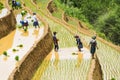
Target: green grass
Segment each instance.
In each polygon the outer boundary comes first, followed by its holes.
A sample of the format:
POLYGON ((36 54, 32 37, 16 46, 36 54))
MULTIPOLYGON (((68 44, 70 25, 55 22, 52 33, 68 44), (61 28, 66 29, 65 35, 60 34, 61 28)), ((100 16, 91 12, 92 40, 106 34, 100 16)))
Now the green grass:
POLYGON ((52 15, 57 18, 62 19, 62 15, 63 11, 62 10, 58 8, 57 11, 53 12, 52 15))
POLYGON ((37 0, 37 5, 39 5, 40 9, 41 9, 47 13, 46 11, 48 10, 46 8, 48 7, 46 7, 49 0, 37 0))
POLYGON ((73 25, 71 26, 77 27, 78 26, 78 22, 72 19, 69 19, 67 23, 73 25))

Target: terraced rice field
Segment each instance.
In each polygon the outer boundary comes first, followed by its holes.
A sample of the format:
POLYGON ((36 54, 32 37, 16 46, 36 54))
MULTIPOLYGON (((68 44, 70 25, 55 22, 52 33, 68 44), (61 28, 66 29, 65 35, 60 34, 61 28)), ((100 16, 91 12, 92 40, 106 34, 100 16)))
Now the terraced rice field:
MULTIPOLYGON (((48 79, 53 80, 85 80, 87 79, 87 75, 89 70, 90 64, 90 59, 87 58, 88 54, 87 56, 85 56, 86 52, 85 51, 84 53, 85 49, 82 53, 78 52, 78 55, 72 55, 71 52, 75 52, 76 50, 76 48, 63 48, 62 50, 61 48, 59 52, 56 52, 52 51, 45 59, 42 64, 37 71, 32 80, 50 80, 48 79)), ((90 55, 89 56, 90 58, 90 55)))
POLYGON ((50 1, 48 0, 36 0, 37 4, 37 6, 38 4, 41 10, 42 8, 42 11, 46 11, 45 13, 47 13, 47 10, 46 12, 47 8, 46 7, 48 2, 50 1))
POLYGON ((69 19, 68 22, 68 24, 70 24, 74 26, 79 27, 78 24, 79 23, 72 19, 69 19))
MULTIPOLYGON (((114 78, 118 80, 120 80, 120 64, 119 66, 120 60, 120 52, 117 51, 113 48, 112 48, 105 44, 99 41, 97 41, 98 43, 99 49, 97 51, 98 58, 99 58, 103 73, 103 78, 104 80, 108 80, 112 78, 114 78)), ((43 16, 49 24, 51 28, 52 31, 56 30, 57 32, 58 30, 58 37, 62 43, 60 43, 60 46, 64 48, 64 47, 68 47, 75 46, 74 41, 76 40, 72 39, 72 37, 73 35, 66 30, 65 30, 66 28, 63 28, 63 26, 59 24, 56 23, 47 17, 42 13, 39 11, 36 12, 43 16), (65 31, 65 32, 64 35, 65 33, 64 37, 63 35, 64 29, 65 31), (70 35, 69 36, 69 37, 66 36, 70 35), (64 39, 61 38, 65 37, 64 38, 64 39), (69 38, 71 39, 68 39, 69 38)), ((66 74, 61 72, 62 71, 66 70, 65 71, 69 68, 70 68, 69 70, 73 70, 73 67, 71 67, 71 68, 67 65, 70 64, 70 66, 73 66, 74 65, 74 61, 76 60, 69 60, 71 62, 66 61, 68 60, 65 61, 60 60, 58 66, 59 64, 59 67, 61 71, 60 71, 61 73, 59 74, 66 74), (65 66, 63 67, 66 67, 64 68, 66 69, 62 68, 63 63, 65 66)), ((52 64, 53 61, 48 60, 48 62, 51 62, 47 65, 49 66, 43 71, 47 70, 46 71, 43 75, 42 79, 44 79, 44 77, 47 77, 55 75, 57 76, 58 75, 54 73, 57 73, 53 71, 55 71, 55 69, 53 69, 52 64), (48 71, 52 72, 50 73, 52 74, 47 74, 48 71)), ((88 43, 90 40, 90 36, 87 36, 79 33, 77 34, 80 34, 81 37, 84 42, 87 42, 84 44, 88 44, 88 43)), ((35 11, 35 7, 30 3, 27 4, 28 7, 32 7, 32 10, 35 11)), ((82 65, 83 64, 88 64, 91 62, 87 61, 88 63, 85 62, 81 63, 82 68, 83 66, 83 68, 87 66, 86 65, 82 65)), ((71 31, 76 31, 76 29, 74 28, 70 28, 73 30, 71 31)), ((24 0, 24 2, 26 2, 29 0, 24 0)), ((43 61, 43 64, 46 64, 46 62, 44 63, 43 61)), ((88 73, 83 74, 85 75, 85 74, 87 75, 88 73)), ((70 75, 69 75, 70 77, 72 76, 70 75)), ((63 77, 62 80, 64 80, 63 77)), ((84 77, 83 80, 85 80, 84 77)), ((53 78, 52 76, 51 79, 53 78)), ((80 69, 82 69, 81 67, 80 69)), ((58 77, 57 79, 59 79, 58 77)))
POLYGON ((63 11, 61 9, 57 9, 56 11, 52 13, 53 16, 58 18, 61 19, 62 19, 62 15, 63 11))
POLYGON ((98 55, 97 53, 100 62, 103 73, 103 78, 104 80, 108 80, 112 78, 115 78, 116 80, 120 80, 120 64, 119 66, 120 60, 120 52, 119 52, 112 48, 107 45, 103 44, 102 42, 98 42, 99 46, 100 49, 97 51, 98 55))
MULTIPOLYGON (((81 78, 82 80, 86 80, 90 65, 90 59, 86 60, 82 60, 81 64, 80 62, 80 67, 75 70, 78 71, 79 72, 75 72, 74 69, 75 69, 76 61, 77 63, 77 58, 73 59, 64 59, 66 60, 59 59, 58 68, 60 69, 58 73, 57 74, 57 76, 55 76, 53 75, 57 72, 54 70, 54 72, 52 66, 54 60, 51 60, 51 58, 47 58, 47 61, 45 60, 38 70, 39 71, 35 74, 35 76, 38 72, 40 74, 37 74, 41 76, 42 77, 37 76, 32 80, 40 79, 44 80, 48 80, 49 77, 50 79, 49 75, 52 75, 51 76, 51 80, 54 80, 58 78, 56 77, 60 75, 63 76, 68 72, 68 74, 65 79, 64 77, 60 79, 65 80, 67 78, 68 78, 71 80, 76 78, 76 80, 80 79, 81 78), (44 69, 44 71, 39 70, 40 69, 43 64, 44 66, 42 67, 48 67, 46 68, 41 68, 44 69), (74 78, 69 77, 71 78, 68 77, 73 75, 72 73, 74 70, 74 74, 75 76, 72 77, 74 78), (45 74, 42 74, 43 71, 45 74), (79 77, 77 77, 75 77, 78 76, 76 75, 79 75, 79 77), (82 70, 82 74, 81 72, 82 70), (83 71, 84 70, 86 71, 83 71), (48 73, 49 71, 49 74, 48 73), (41 74, 43 75, 40 75, 41 74)), ((74 35, 72 34, 61 25, 57 23, 56 23, 50 19, 48 18, 43 14, 39 11, 36 12, 43 16, 45 20, 46 18, 47 23, 48 22, 51 29, 51 31, 56 31, 58 32, 57 36, 59 39, 60 48, 76 47, 76 49, 77 49, 76 44, 74 37, 74 35)), ((25 5, 27 5, 27 7, 32 7, 32 10, 35 11, 36 11, 34 6, 30 3, 25 5)), ((62 53, 66 54, 69 52, 64 52, 62 53)), ((25 4, 27 1, 28 0, 24 0, 25 4)), ((71 53, 69 54, 72 54, 72 51, 71 53)), ((78 56, 77 54, 76 58, 78 56)), ((74 51, 73 52, 75 52, 76 50, 74 51)), ((54 54, 53 52, 52 54, 54 54)), ((74 56, 73 54, 72 56, 74 56)))

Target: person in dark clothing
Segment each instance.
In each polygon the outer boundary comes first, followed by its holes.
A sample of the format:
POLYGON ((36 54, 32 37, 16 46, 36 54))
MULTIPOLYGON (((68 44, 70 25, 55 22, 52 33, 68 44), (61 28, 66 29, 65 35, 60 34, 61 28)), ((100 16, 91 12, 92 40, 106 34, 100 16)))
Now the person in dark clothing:
POLYGON ((27 30, 29 23, 28 25, 28 21, 26 20, 21 20, 20 22, 24 30, 26 27, 27 30), (25 28, 24 27, 25 25, 25 28))
POLYGON ((15 7, 15 10, 17 5, 16 4, 16 0, 12 0, 12 8, 14 9, 15 7))
POLYGON ((76 43, 78 47, 78 49, 80 52, 82 47, 83 49, 83 45, 79 37, 80 36, 75 35, 77 36, 73 36, 76 38, 76 42, 78 43, 76 43))
POLYGON ((56 36, 57 32, 53 32, 53 36, 54 48, 55 51, 58 51, 59 49, 58 41, 59 41, 56 36))
POLYGON ((37 27, 40 28, 38 20, 36 16, 36 13, 33 13, 33 25, 36 29, 37 27))
POLYGON ((96 36, 93 36, 92 39, 89 44, 90 48, 90 52, 92 56, 92 59, 94 59, 94 55, 97 47, 98 50, 98 48, 96 40, 96 36))

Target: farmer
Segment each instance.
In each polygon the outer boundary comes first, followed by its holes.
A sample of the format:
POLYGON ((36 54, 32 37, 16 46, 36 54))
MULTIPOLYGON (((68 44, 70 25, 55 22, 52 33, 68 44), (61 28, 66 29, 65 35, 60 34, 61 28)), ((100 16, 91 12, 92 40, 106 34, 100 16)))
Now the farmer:
POLYGON ((19 8, 21 8, 21 6, 20 2, 16 2, 16 6, 17 10, 19 8))
POLYGON ((16 4, 16 0, 12 0, 12 8, 14 9, 15 7, 15 10, 17 5, 16 4))
POLYGON ((76 39, 77 44, 78 48, 78 49, 80 52, 82 47, 83 49, 83 45, 78 35, 77 35, 73 37, 77 38, 76 39))
POLYGON ((93 36, 92 39, 89 44, 90 48, 90 52, 92 56, 92 59, 94 59, 94 55, 97 47, 98 50, 98 48, 96 40, 96 36, 93 36))
POLYGON ((27 30, 28 26, 28 21, 26 20, 21 20, 20 22, 24 30, 26 27, 27 30), (24 27, 25 25, 25 28, 24 27))
POLYGON ((36 29, 38 27, 39 29, 39 23, 36 16, 36 13, 33 13, 33 25, 36 29))
POLYGON ((53 32, 53 36, 54 48, 55 51, 58 51, 59 47, 58 42, 59 41, 56 36, 57 32, 53 32))
POLYGON ((12 0, 12 8, 15 9, 21 8, 21 6, 20 2, 15 1, 17 0, 12 0))

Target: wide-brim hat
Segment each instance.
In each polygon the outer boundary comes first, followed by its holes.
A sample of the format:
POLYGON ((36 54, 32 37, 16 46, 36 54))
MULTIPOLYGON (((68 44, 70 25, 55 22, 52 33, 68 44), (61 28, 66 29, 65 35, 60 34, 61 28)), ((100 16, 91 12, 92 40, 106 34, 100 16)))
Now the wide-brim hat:
POLYGON ((73 36, 76 38, 79 38, 79 36, 77 35, 73 36))
POLYGON ((58 33, 57 32, 53 32, 54 35, 58 33))
POLYGON ((96 36, 93 36, 92 39, 96 39, 96 36))

